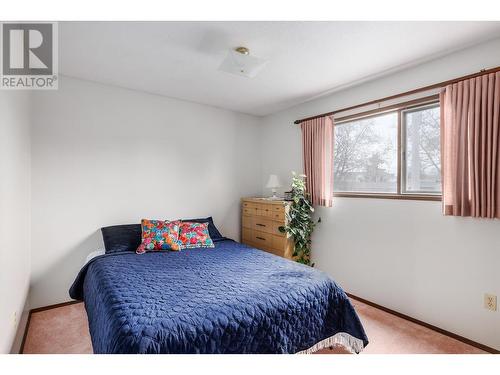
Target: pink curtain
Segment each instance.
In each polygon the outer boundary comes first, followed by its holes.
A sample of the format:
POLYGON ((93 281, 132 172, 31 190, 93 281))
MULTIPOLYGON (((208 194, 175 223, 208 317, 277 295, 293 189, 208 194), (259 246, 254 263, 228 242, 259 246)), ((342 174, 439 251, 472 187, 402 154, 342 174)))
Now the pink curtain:
POLYGON ((328 207, 332 207, 333 189, 333 159, 334 137, 334 126, 333 119, 328 116, 301 122, 304 169, 304 173, 306 176, 306 188, 309 193, 312 204, 328 207))
POLYGON ((467 216, 489 218, 500 218, 500 141, 499 137, 500 127, 500 72, 496 72, 449 85, 443 89, 440 95, 441 113, 441 154, 443 190, 443 211, 444 215, 467 216))

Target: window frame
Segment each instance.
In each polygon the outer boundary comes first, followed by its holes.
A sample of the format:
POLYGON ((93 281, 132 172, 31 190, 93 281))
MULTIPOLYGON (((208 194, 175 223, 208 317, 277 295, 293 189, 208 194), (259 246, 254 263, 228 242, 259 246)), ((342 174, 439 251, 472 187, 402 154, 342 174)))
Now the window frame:
POLYGON ((406 191, 406 163, 403 161, 406 160, 406 124, 403 124, 404 120, 404 113, 413 111, 420 108, 439 106, 439 94, 425 97, 382 107, 376 109, 337 118, 334 122, 335 125, 341 125, 347 122, 364 119, 390 113, 397 113, 397 180, 396 193, 357 192, 333 192, 333 197, 366 198, 398 199, 405 200, 414 200, 441 201, 442 197, 442 192, 411 192, 406 191))
POLYGON ((407 154, 407 131, 406 114, 416 112, 420 110, 435 108, 439 108, 439 101, 434 101, 430 103, 426 103, 401 110, 401 132, 400 149, 402 161, 401 164, 401 189, 400 193, 406 195, 418 195, 441 196, 442 192, 430 191, 423 190, 417 191, 416 190, 412 191, 407 190, 407 164, 406 160, 408 155, 407 154))

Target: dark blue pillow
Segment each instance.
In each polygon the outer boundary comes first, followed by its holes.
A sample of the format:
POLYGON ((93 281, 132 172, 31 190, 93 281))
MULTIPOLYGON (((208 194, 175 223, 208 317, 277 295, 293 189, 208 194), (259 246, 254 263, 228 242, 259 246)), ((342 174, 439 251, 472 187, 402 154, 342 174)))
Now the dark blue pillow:
POLYGON ((208 226, 209 234, 212 240, 218 240, 223 238, 223 237, 216 227, 211 216, 206 218, 188 219, 183 219, 181 220, 187 222, 208 223, 208 226))
POLYGON ((106 253, 111 253, 125 251, 130 251, 135 252, 141 241, 142 233, 141 224, 128 224, 124 225, 118 225, 105 227, 101 228, 106 253))

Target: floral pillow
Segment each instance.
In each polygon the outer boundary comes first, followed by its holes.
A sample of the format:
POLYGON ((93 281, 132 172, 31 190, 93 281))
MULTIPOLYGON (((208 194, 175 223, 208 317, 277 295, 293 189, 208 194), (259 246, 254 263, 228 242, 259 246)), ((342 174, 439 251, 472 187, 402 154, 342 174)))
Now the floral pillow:
POLYGON ((181 249, 190 248, 213 248, 214 244, 209 234, 208 227, 208 223, 186 222, 181 222, 180 226, 179 239, 181 243, 181 249))
POLYGON ((137 254, 141 254, 149 250, 171 250, 178 251, 181 247, 181 243, 179 240, 179 230, 181 222, 179 221, 165 221, 144 219, 141 221, 142 235, 142 241, 136 251, 137 254))

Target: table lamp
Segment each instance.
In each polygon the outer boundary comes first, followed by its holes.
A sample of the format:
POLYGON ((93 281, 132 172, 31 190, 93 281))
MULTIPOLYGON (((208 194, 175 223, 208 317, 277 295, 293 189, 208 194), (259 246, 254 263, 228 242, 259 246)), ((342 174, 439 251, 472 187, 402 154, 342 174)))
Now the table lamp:
POLYGON ((277 200, 280 199, 276 194, 277 187, 278 188, 282 186, 279 179, 277 175, 271 174, 266 185, 266 189, 267 188, 273 189, 272 190, 273 195, 269 199, 277 200))

